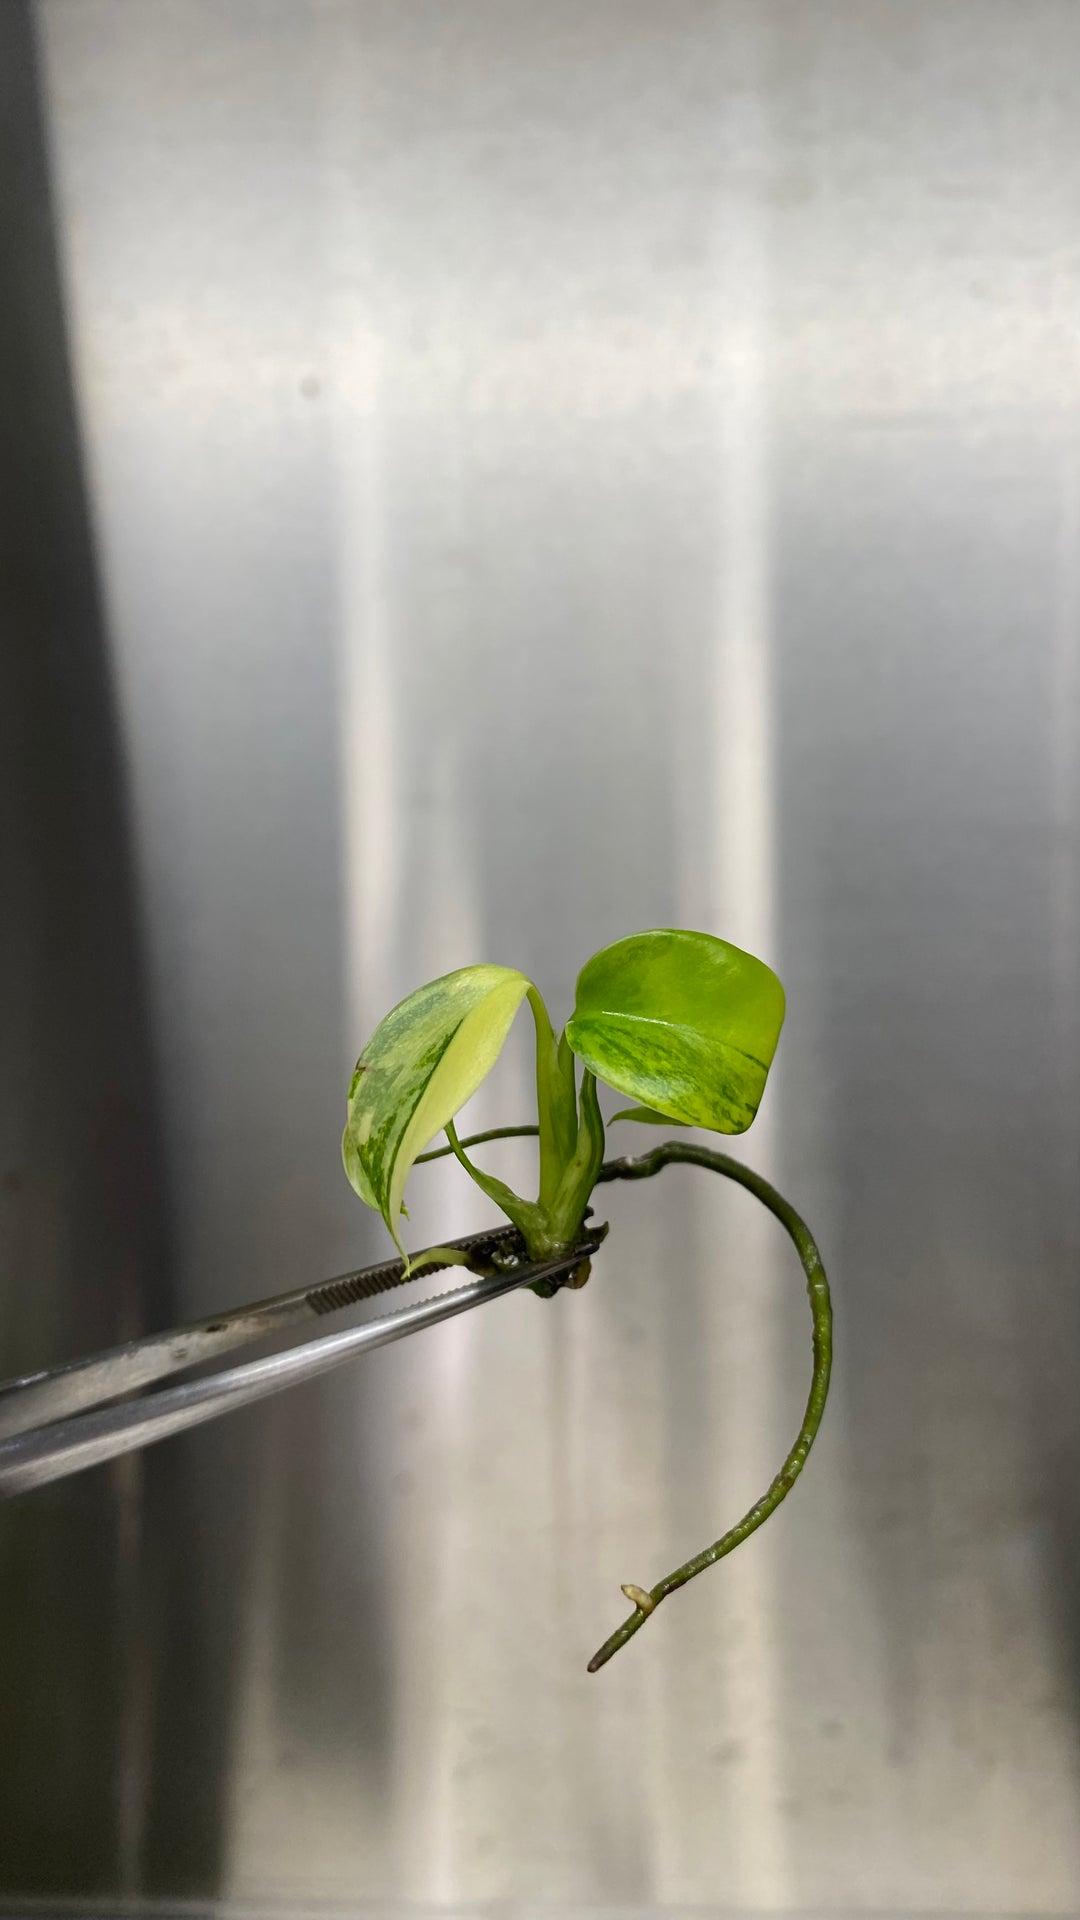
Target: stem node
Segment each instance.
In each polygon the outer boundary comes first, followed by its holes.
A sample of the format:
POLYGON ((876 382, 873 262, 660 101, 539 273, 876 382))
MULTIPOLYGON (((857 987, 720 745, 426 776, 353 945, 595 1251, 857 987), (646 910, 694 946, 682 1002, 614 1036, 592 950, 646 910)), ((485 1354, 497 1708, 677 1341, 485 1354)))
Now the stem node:
POLYGON ((622 1584, 621 1590, 625 1597, 633 1603, 640 1611, 646 1615, 654 1610, 657 1602, 649 1592, 634 1584, 622 1584))

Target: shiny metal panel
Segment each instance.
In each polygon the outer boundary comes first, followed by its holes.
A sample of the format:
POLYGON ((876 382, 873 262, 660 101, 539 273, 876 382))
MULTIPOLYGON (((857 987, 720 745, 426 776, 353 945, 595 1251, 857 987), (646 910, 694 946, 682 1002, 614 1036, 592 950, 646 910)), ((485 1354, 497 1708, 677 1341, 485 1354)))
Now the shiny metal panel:
MULTIPOLYGON (((305 1903, 1058 1913, 1080 1904, 1077 1628, 1080 670, 1080 11, 1057 0, 803 0, 387 5, 371 0, 44 0, 6 15, 20 151, 41 163, 13 204, 29 305, 10 305, 4 374, 24 413, 8 445, 34 588, 8 601, 22 827, 3 856, 18 1071, 4 1085, 4 1373, 315 1278, 385 1251, 340 1174, 337 1141, 351 1060, 386 1006, 429 975, 483 957, 524 966, 565 1014, 579 961, 601 942, 650 923, 713 927, 776 963, 790 998, 776 1073, 744 1154, 788 1190, 820 1237, 838 1295, 838 1380, 825 1434, 798 1493, 759 1539, 683 1593, 596 1679, 584 1663, 621 1613, 620 1580, 650 1581, 716 1532, 761 1488, 796 1427, 809 1361, 800 1277, 771 1223, 689 1171, 603 1198, 613 1233, 581 1295, 506 1300, 319 1383, 4 1511, 2 1892, 305 1903), (123 1204, 106 1204, 101 1161, 124 1172, 123 1204), (104 1102, 114 1058, 127 1062, 120 1106, 104 1102), (48 447, 19 490, 19 446, 48 447)), ((414 1244, 485 1224, 490 1212, 443 1163, 415 1180, 414 1244)), ((523 1033, 474 1107, 477 1125, 526 1115, 529 1047, 523 1033)), ((528 1177, 529 1151, 510 1143, 490 1163, 528 1177)))

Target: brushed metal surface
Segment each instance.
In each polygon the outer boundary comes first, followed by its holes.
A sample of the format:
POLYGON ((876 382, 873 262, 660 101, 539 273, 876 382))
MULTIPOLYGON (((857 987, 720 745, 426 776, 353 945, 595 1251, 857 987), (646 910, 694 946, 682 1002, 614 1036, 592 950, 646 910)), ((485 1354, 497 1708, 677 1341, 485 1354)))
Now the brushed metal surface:
MULTIPOLYGON (((25 35, 11 58, 26 154, 47 137, 56 221, 32 176, 13 205, 31 294, 8 309, 5 376, 25 422, 4 460, 52 435, 24 516, 44 628, 14 604, 26 662, 81 660, 92 693, 43 670, 19 679, 28 820, 4 873, 22 1058, 3 1173, 5 1374, 382 1254, 337 1162, 344 1087, 359 1044, 388 1004, 432 973, 484 957, 526 967, 565 1015, 578 962, 602 941, 650 923, 713 927, 776 963, 789 990, 789 1024, 746 1156, 788 1191, 819 1236, 837 1291, 838 1384, 820 1449, 790 1504, 757 1541, 685 1591, 596 1679, 584 1662, 622 1614, 621 1580, 647 1583, 714 1534, 761 1488, 796 1427, 809 1361, 799 1274, 769 1221, 688 1171, 604 1200, 613 1232, 581 1295, 508 1300, 223 1425, 41 1495, 0 1517, 4 1749, 0 1881, 4 1892, 291 1902, 1058 1912, 1080 1904, 1076 1523, 1080 1084, 1077 1018, 1080 639, 1080 11, 1056 0, 813 0, 384 4, 371 0, 41 0, 39 103, 25 35), (116 1046, 151 1164, 103 1229, 97 1159, 128 1165, 130 1125, 100 1104, 116 1046)), ((487 1223, 485 1207, 442 1162, 415 1180, 414 1244, 487 1223)), ((526 1114, 529 1048, 522 1034, 475 1108, 477 1126, 526 1114)), ((508 1143, 490 1164, 526 1173, 529 1152, 508 1143)))

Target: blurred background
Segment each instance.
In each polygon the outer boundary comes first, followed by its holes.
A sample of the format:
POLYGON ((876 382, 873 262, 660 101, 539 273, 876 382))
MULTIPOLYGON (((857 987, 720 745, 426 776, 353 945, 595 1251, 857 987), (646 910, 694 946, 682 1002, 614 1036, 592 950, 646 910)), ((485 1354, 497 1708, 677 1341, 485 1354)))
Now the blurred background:
MULTIPOLYGON (((481 959, 525 968, 565 1019, 580 962, 601 943, 652 924, 708 928, 762 954, 786 981, 790 1015, 761 1117, 737 1150, 787 1191, 818 1233, 836 1289, 839 1372, 821 1443, 793 1499, 757 1540, 684 1592, 597 1678, 584 1663, 625 1611, 619 1582, 649 1583, 719 1533, 763 1487, 796 1429, 810 1369, 802 1279, 781 1233, 747 1196, 685 1169, 601 1195, 613 1232, 584 1293, 509 1299, 230 1420, 10 1504, 0 1516, 0 1893, 3 1902, 199 1900, 290 1907, 1061 1912, 1080 1906, 1077 1454, 1080 1213, 1080 10, 1068 0, 545 0, 39 0, 3 0, 0 221, 0 885, 0 1373, 11 1374, 386 1255, 386 1235, 346 1186, 337 1147, 352 1061, 386 1008, 431 975, 481 959)), ((413 1246, 495 1217, 460 1174, 439 1164, 414 1178, 413 1246)), ((468 1117, 478 1126, 529 1117, 529 1045, 523 1030, 468 1117)), ((529 1144, 509 1143, 487 1164, 528 1183, 529 1144)))

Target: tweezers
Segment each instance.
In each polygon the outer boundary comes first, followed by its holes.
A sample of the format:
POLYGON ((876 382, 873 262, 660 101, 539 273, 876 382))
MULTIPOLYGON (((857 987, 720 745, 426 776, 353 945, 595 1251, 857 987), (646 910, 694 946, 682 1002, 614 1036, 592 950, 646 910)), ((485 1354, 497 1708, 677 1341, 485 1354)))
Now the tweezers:
POLYGON ((409 1268, 401 1259, 357 1270, 161 1334, 157 1334, 0 1385, 0 1497, 14 1496, 112 1459, 323 1374, 361 1352, 399 1340, 529 1284, 551 1293, 574 1279, 602 1241, 605 1228, 585 1229, 579 1245, 555 1258, 531 1262, 516 1229, 510 1227, 470 1235, 414 1257, 409 1268), (456 1251, 475 1277, 459 1288, 336 1333, 304 1339, 303 1324, 452 1264, 443 1254, 456 1251), (301 1329, 289 1346, 266 1357, 146 1393, 153 1382, 215 1360, 229 1352, 296 1328, 301 1329))

